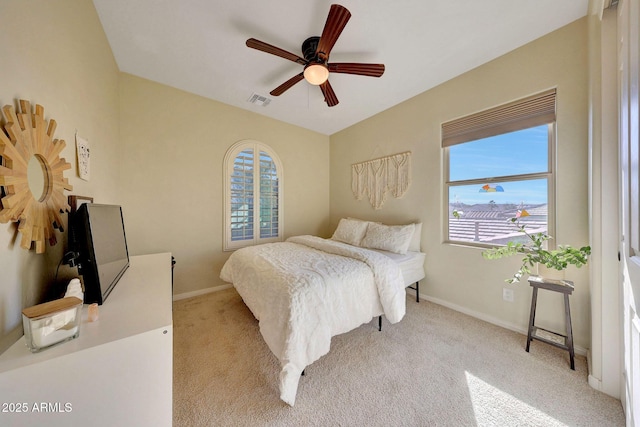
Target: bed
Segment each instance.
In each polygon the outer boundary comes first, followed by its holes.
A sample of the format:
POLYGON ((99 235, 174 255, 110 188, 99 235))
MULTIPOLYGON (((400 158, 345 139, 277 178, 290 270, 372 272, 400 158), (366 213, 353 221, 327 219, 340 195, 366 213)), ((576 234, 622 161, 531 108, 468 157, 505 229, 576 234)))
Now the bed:
POLYGON ((233 284, 247 306, 259 322, 260 331, 266 343, 281 364, 279 383, 280 398, 289 405, 294 406, 299 379, 306 367, 329 351, 332 337, 349 331, 382 315, 392 324, 399 322, 405 314, 406 287, 415 284, 418 296, 417 282, 423 278, 425 254, 415 250, 419 242, 420 231, 418 225, 390 226, 347 218, 342 219, 331 239, 325 239, 315 236, 294 236, 283 242, 258 245, 239 249, 231 255, 221 270, 220 278, 233 284))

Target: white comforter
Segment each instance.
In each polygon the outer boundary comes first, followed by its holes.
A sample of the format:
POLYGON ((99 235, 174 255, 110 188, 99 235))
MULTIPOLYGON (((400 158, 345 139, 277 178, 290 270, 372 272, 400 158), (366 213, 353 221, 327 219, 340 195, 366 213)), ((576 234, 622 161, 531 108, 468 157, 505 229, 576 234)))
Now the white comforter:
POLYGON ((405 289, 401 271, 393 261, 380 253, 313 236, 295 236, 285 242, 266 244, 240 249, 233 253, 223 267, 220 277, 225 281, 232 283, 259 322, 260 330, 268 346, 281 363, 280 384, 280 398, 290 405, 294 405, 300 375, 306 366, 318 359, 329 351, 331 337, 351 330, 383 313, 391 324, 400 321, 405 313, 405 289))

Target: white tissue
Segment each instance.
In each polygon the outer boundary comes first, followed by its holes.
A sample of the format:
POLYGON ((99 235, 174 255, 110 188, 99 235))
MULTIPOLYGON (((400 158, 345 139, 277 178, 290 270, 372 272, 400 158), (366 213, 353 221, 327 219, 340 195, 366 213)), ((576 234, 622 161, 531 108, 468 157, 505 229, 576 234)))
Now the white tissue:
POLYGON ((76 297, 83 301, 83 293, 80 281, 78 278, 73 278, 69 283, 66 291, 64 297, 76 297))
POLYGON ((33 341, 38 348, 46 347, 76 334, 78 327, 76 320, 76 309, 73 308, 52 316, 34 321, 32 327, 33 341))

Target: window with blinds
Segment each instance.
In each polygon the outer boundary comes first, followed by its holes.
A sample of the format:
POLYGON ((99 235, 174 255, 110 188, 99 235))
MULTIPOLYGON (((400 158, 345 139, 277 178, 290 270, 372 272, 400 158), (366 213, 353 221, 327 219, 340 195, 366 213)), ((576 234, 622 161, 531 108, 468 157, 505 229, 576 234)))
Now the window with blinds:
POLYGON ((253 219, 254 197, 254 161, 253 150, 249 149, 241 152, 235 157, 231 177, 231 201, 230 205, 231 231, 231 241, 250 240, 254 237, 253 229, 254 217, 253 219))
POLYGON ((225 200, 225 250, 232 250, 237 248, 254 244, 280 240, 282 227, 281 184, 282 169, 274 152, 264 144, 254 141, 241 141, 230 148, 225 158, 226 195, 225 200))
POLYGON ((520 215, 520 223, 527 223, 527 229, 533 232, 548 232, 553 235, 554 189, 553 169, 554 165, 556 102, 556 90, 549 91, 442 124, 442 143, 445 159, 445 173, 446 241, 450 242, 484 246, 493 246, 516 240, 519 236, 509 219, 520 215))
POLYGON ((278 223, 278 196, 279 190, 277 168, 272 158, 266 152, 260 151, 260 212, 260 238, 268 238, 277 237, 279 228, 278 223))

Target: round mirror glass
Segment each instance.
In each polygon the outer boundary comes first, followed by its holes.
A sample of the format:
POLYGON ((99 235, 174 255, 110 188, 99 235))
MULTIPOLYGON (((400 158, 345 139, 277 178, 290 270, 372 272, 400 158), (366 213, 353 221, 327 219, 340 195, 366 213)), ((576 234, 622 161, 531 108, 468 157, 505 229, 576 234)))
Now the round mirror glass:
POLYGON ((47 171, 47 167, 43 158, 38 155, 34 155, 29 159, 27 170, 27 176, 29 188, 33 196, 36 200, 41 201, 45 198, 48 181, 47 171))

